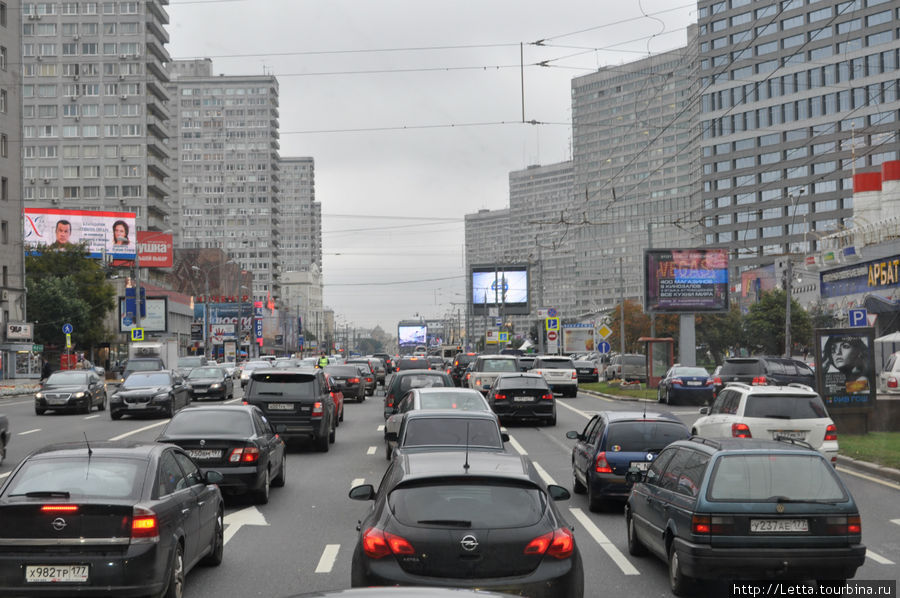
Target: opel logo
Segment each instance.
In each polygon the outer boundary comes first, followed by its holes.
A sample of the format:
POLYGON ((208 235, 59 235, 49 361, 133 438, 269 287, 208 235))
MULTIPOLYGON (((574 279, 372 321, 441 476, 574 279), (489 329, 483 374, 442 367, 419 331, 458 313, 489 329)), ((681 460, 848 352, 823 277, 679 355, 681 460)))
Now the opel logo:
POLYGON ((66 521, 63 518, 59 517, 52 521, 51 525, 55 531, 61 531, 67 527, 66 521))
POLYGON ((479 544, 475 536, 471 535, 467 535, 462 538, 460 544, 464 550, 470 552, 475 550, 478 548, 479 544))

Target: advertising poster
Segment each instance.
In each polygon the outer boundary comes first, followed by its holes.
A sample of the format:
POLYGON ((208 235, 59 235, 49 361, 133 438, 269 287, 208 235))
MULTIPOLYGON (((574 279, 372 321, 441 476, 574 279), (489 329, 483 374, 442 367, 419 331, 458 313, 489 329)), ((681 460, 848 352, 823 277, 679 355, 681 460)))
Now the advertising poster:
POLYGON ((404 347, 420 345, 425 345, 427 337, 427 326, 402 326, 398 326, 398 332, 399 346, 404 347))
MULTIPOLYGON (((140 327, 147 332, 167 332, 168 297, 147 297, 144 302, 145 306, 145 313, 141 318, 140 327)), ((119 297, 119 332, 126 333, 134 328, 133 313, 129 314, 126 310, 126 299, 123 297, 119 297)), ((133 305, 134 300, 130 301, 133 305)))
POLYGON ((728 249, 647 249, 645 253, 645 310, 649 312, 689 313, 698 312, 728 311, 728 249))
POLYGON ((569 354, 589 352, 594 350, 594 329, 592 324, 569 324, 563 326, 562 330, 563 342, 563 353, 569 354))
POLYGON ((506 265, 498 267, 493 266, 476 266, 471 269, 471 288, 474 313, 478 315, 484 315, 492 308, 502 308, 505 315, 521 315, 529 313, 528 302, 528 267, 523 265, 506 265))
POLYGON ((873 407, 877 390, 875 377, 874 342, 874 329, 857 327, 842 329, 816 329, 816 366, 818 390, 828 410, 839 410, 843 412, 850 410, 863 410, 873 407))
POLYGON ((109 256, 115 259, 123 259, 134 260, 136 247, 135 213, 127 212, 115 212, 34 208, 24 208, 24 242, 26 246, 37 247, 59 244, 69 244, 86 243, 91 257, 98 259, 109 256))

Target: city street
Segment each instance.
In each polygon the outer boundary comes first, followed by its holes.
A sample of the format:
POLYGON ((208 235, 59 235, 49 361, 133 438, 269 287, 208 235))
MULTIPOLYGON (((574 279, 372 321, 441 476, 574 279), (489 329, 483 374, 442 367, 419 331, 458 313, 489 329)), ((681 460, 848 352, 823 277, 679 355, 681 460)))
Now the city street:
MULTIPOLYGON (((345 588, 350 586, 350 560, 356 537, 356 525, 369 505, 346 498, 350 487, 363 483, 378 484, 386 468, 382 431, 382 398, 380 390, 362 404, 348 403, 345 408, 345 420, 337 430, 337 442, 325 454, 301 447, 290 448, 286 487, 273 489, 269 505, 256 506, 248 500, 230 499, 227 504, 224 563, 218 568, 196 568, 187 578, 186 596, 192 598, 234 596, 285 596, 300 592, 345 588)), ((637 558, 627 555, 625 529, 621 508, 602 513, 589 513, 585 496, 573 494, 572 499, 559 505, 575 531, 585 564, 585 595, 610 595, 671 597, 664 562, 652 557, 637 558)), ((153 419, 111 421, 108 412, 35 416, 31 398, 22 396, 0 400, 0 411, 10 418, 11 437, 7 459, 0 469, 0 480, 29 452, 54 441, 119 440, 152 441, 167 420, 153 419)), ((570 441, 565 439, 566 430, 580 430, 597 410, 656 409, 652 403, 614 401, 581 393, 576 399, 558 399, 558 423, 556 427, 509 426, 511 448, 532 458, 545 480, 571 488, 570 441)), ((894 580, 900 558, 900 485, 841 470, 840 474, 860 505, 864 542, 869 550, 867 561, 855 578, 894 580)), ((689 425, 697 415, 696 407, 676 407, 671 409, 689 425)))

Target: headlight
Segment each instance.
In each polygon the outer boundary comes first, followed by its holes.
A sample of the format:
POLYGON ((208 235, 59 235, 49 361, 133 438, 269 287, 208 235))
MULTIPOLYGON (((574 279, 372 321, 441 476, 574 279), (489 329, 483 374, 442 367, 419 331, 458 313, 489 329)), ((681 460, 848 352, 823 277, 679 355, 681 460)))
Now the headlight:
POLYGON ((37 399, 41 399, 43 398, 43 394, 42 392, 39 392, 35 393, 35 398, 37 399))
POLYGON ((76 399, 82 398, 87 395, 86 394, 85 392, 81 391, 82 392, 78 392, 73 395, 76 399))
POLYGON ((161 393, 154 396, 154 400, 164 400, 168 399, 169 395, 168 393, 161 393))
POLYGON ((249 373, 245 373, 247 372, 241 374, 241 379, 244 380, 248 380, 249 378, 249 373))
POLYGON ((209 386, 211 387, 209 388, 214 389, 221 388, 223 384, 219 383, 215 383, 209 386))

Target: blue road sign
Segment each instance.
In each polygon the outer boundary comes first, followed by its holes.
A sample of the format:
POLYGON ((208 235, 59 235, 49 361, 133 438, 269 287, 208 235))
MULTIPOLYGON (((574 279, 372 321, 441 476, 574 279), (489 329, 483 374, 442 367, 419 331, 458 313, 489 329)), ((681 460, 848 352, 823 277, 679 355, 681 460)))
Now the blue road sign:
POLYGON ((122 318, 122 324, 125 326, 132 326, 133 322, 132 318, 127 315, 122 318))
POLYGON ((601 341, 597 346, 600 353, 609 353, 611 349, 610 343, 605 341, 601 341))
POLYGON ((557 312, 556 308, 550 308, 547 310, 548 312, 547 316, 553 318, 557 316, 557 312))
POLYGON ((62 330, 64 334, 71 334, 73 331, 73 326, 69 323, 67 323, 63 325, 62 330))
POLYGON ((868 326, 867 311, 865 308, 860 308, 856 309, 851 309, 848 311, 849 319, 849 327, 864 327, 868 326))

